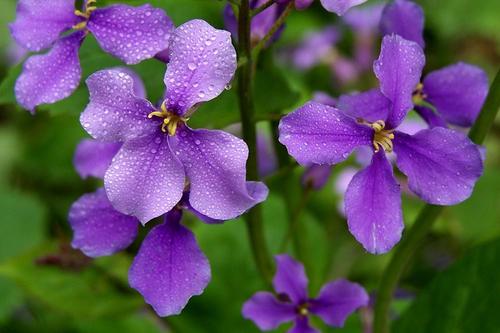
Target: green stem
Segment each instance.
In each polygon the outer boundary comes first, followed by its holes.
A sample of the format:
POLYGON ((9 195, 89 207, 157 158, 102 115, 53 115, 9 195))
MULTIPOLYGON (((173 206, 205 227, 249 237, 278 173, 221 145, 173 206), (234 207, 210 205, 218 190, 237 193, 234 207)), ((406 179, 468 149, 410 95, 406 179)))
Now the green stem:
MULTIPOLYGON (((251 48, 250 11, 249 0, 242 0, 240 6, 239 11, 238 30, 239 52, 240 57, 244 57, 248 60, 238 69, 238 94, 243 138, 248 145, 249 153, 247 164, 247 176, 249 180, 259 180, 257 158, 256 127, 254 116, 253 97, 253 64, 251 48)), ((257 205, 248 212, 245 216, 246 223, 252 251, 258 269, 264 280, 269 283, 271 281, 273 273, 273 266, 264 235, 263 229, 262 212, 260 205, 257 205)))
MULTIPOLYGON (((415 222, 396 249, 391 260, 383 273, 377 295, 374 314, 373 333, 389 333, 390 329, 389 312, 392 298, 400 278, 409 261, 431 228, 444 207, 432 205, 428 204, 422 209, 415 222)), ((477 144, 482 144, 494 121, 500 107, 500 70, 496 76, 491 86, 484 105, 477 119, 469 133, 469 138, 477 144)))
POLYGON ((267 2, 260 6, 256 8, 251 12, 251 16, 252 18, 254 17, 265 10, 271 6, 275 3, 275 0, 268 0, 267 2))

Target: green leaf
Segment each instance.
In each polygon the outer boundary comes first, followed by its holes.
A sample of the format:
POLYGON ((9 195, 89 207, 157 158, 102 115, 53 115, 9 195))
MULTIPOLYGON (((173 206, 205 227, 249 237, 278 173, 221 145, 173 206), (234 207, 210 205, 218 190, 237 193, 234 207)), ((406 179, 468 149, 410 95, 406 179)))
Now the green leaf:
POLYGON ((287 109, 295 105, 301 96, 297 91, 293 90, 281 71, 274 67, 271 68, 266 70, 257 71, 254 84, 255 98, 255 109, 257 117, 271 113, 281 113, 287 109))
POLYGON ((9 69, 7 75, 2 81, 0 85, 0 104, 15 104, 16 102, 14 91, 14 86, 18 76, 20 75, 22 68, 22 64, 19 64, 9 69))
POLYGON ((500 326, 500 317, 497 312, 500 307, 500 284, 498 280, 500 269, 498 263, 500 259, 500 238, 472 249, 472 250, 448 269, 442 273, 419 295, 415 301, 394 325, 394 333, 435 333, 449 332, 472 333, 497 333, 500 326))
POLYGON ((123 290, 122 284, 116 285, 113 278, 108 277, 104 271, 91 265, 78 271, 65 268, 56 265, 50 266, 35 263, 38 258, 56 253, 55 256, 61 256, 65 254, 59 254, 54 245, 33 251, 23 256, 13 258, 0 266, 0 274, 14 281, 31 298, 62 314, 77 318, 94 318, 118 316, 133 312, 144 305, 143 299, 136 293, 131 290, 123 290))
POLYGON ((0 277, 0 324, 6 321, 15 308, 22 303, 22 295, 16 285, 11 281, 7 279, 0 277))

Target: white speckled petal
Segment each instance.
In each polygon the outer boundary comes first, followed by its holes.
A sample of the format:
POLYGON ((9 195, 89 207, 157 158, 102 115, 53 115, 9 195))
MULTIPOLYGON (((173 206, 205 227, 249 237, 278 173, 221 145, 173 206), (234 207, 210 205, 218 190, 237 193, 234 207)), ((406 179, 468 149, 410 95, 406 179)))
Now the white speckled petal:
POLYGON ((346 115, 337 109, 317 102, 309 102, 281 119, 279 127, 280 134, 279 141, 287 147, 289 154, 295 158, 300 165, 321 164, 336 164, 346 159, 355 147, 366 145, 371 145, 373 134, 373 130, 367 126, 360 125, 352 118, 346 115))
POLYGON ((170 47, 170 60, 164 80, 167 88, 166 99, 168 109, 179 114, 184 114, 197 103, 211 100, 219 95, 231 80, 236 70, 236 52, 231 42, 231 34, 227 31, 215 29, 203 20, 192 20, 179 27, 173 32, 170 47))
POLYGON ((69 221, 74 233, 72 244, 73 247, 79 249, 88 256, 95 257, 110 255, 127 248, 136 238, 139 222, 135 217, 125 215, 115 210, 107 198, 104 189, 100 188, 96 192, 83 195, 71 206, 69 214, 69 221))
POLYGON ((235 218, 263 200, 267 197, 267 187, 262 183, 246 182, 246 162, 248 155, 248 149, 244 141, 226 132, 213 130, 191 130, 185 126, 178 130, 178 141, 174 148, 176 156, 182 161, 190 184, 190 195, 189 200, 192 207, 197 211, 213 219, 224 220, 235 218))
POLYGON ((378 254, 388 252, 400 239, 404 226, 401 205, 401 190, 394 177, 392 167, 385 155, 385 151, 381 150, 374 154, 370 165, 356 174, 351 181, 345 194, 345 209, 349 230, 368 252, 378 254))
POLYGON ((462 133, 457 131, 440 127, 436 127, 432 129, 423 130, 411 136, 400 132, 395 132, 394 149, 397 156, 397 166, 408 178, 408 184, 410 189, 426 202, 438 205, 452 205, 462 202, 471 195, 476 182, 483 172, 483 164, 480 148, 462 133))
POLYGON ((148 114, 156 109, 152 105, 148 100, 138 97, 134 93, 134 79, 126 73, 117 69, 112 70, 102 70, 91 75, 86 81, 90 95, 90 101, 86 108, 80 117, 80 121, 84 129, 95 139, 107 141, 120 142, 135 138, 147 136, 159 129, 158 121, 156 118, 148 119, 148 114))
POLYGON ((54 46, 47 54, 30 56, 23 66, 23 70, 16 82, 15 87, 15 93, 18 103, 32 112, 37 105, 54 103, 67 97, 72 94, 79 84, 81 77, 81 70, 78 52, 84 36, 84 32, 76 32, 56 42, 54 46))
POLYGON ((167 316, 179 314, 192 296, 200 295, 210 281, 211 274, 208 260, 199 247, 193 234, 190 230, 180 224, 182 214, 180 210, 175 209, 166 214, 164 223, 153 228, 145 238, 137 255, 134 260, 129 272, 129 282, 131 287, 139 291, 144 297, 147 303, 151 304, 158 315, 167 316))
POLYGON ((127 5, 117 4, 95 10, 91 15, 87 26, 103 49, 128 64, 135 64, 153 57, 158 53, 168 48, 170 35, 174 28, 173 23, 162 9, 155 8, 148 4, 139 7, 135 7, 127 5))
POLYGON ((13 38, 21 45, 31 51, 37 52, 49 47, 57 40, 62 32, 70 28, 81 20, 74 14, 75 6, 75 0, 20 0, 17 5, 16 14, 16 21, 9 25, 13 38))
POLYGON ((170 148, 167 135, 161 132, 155 135, 125 142, 113 160, 105 175, 105 186, 109 199, 115 208, 125 214, 136 216, 143 224, 171 210, 180 200, 183 193, 185 178, 184 170, 180 161, 175 157, 170 148))

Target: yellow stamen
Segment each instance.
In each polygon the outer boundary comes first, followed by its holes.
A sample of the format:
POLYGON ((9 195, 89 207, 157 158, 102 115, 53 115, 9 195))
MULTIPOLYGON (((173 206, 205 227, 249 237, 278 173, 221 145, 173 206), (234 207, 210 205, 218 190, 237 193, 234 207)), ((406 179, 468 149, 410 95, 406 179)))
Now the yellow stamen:
POLYGON ((163 118, 162 122, 161 127, 162 132, 167 133, 171 136, 175 136, 179 123, 186 123, 189 119, 180 116, 167 110, 165 102, 163 102, 161 106, 160 111, 154 111, 148 114, 148 118, 156 117, 163 118))
POLYGON ((95 4, 98 0, 88 0, 85 5, 85 11, 83 12, 79 10, 75 10, 74 13, 77 16, 84 18, 85 20, 73 26, 72 28, 76 30, 80 30, 85 29, 87 25, 87 21, 89 20, 91 13, 97 9, 97 7, 95 6, 91 6, 91 4, 95 4))
POLYGON ((413 100, 413 104, 418 105, 422 103, 427 97, 427 96, 423 91, 424 86, 423 85, 422 83, 419 83, 413 92, 412 99, 413 100))
POLYGON ((362 124, 370 127, 374 130, 373 145, 375 152, 379 151, 381 146, 386 152, 393 152, 393 144, 392 140, 394 139, 394 130, 385 130, 385 123, 383 120, 379 120, 373 123, 370 123, 362 119, 358 119, 358 122, 362 124))

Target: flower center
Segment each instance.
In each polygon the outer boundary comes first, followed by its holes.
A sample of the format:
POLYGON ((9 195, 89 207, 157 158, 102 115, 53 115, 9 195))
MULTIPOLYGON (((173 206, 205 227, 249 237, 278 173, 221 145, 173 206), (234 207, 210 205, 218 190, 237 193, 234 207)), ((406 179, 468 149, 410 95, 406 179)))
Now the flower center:
POLYGON ((74 13, 77 16, 84 18, 85 20, 73 26, 73 29, 77 30, 81 30, 86 28, 87 24, 88 21, 92 12, 97 9, 97 7, 93 5, 98 1, 96 0, 88 0, 85 4, 85 9, 83 12, 79 10, 75 10, 74 13))
POLYGON ((309 312, 308 308, 308 304, 306 303, 299 305, 299 307, 297 309, 297 313, 301 316, 308 316, 309 312))
POLYGON ((373 123, 368 122, 362 119, 358 119, 358 123, 369 126, 374 130, 373 145, 375 152, 379 151, 381 146, 386 152, 393 152, 393 144, 392 140, 394 139, 394 129, 390 130, 385 130, 385 123, 383 120, 379 120, 373 123))
POLYGON ((190 118, 185 118, 178 115, 167 110, 165 102, 163 102, 159 111, 155 111, 150 113, 147 117, 150 119, 155 116, 163 119, 161 127, 162 132, 167 133, 171 136, 175 136, 179 123, 186 123, 190 118))
POLYGON ((413 92, 412 97, 413 103, 416 105, 418 105, 422 103, 427 97, 427 96, 423 91, 423 87, 424 87, 422 83, 419 83, 413 92))

